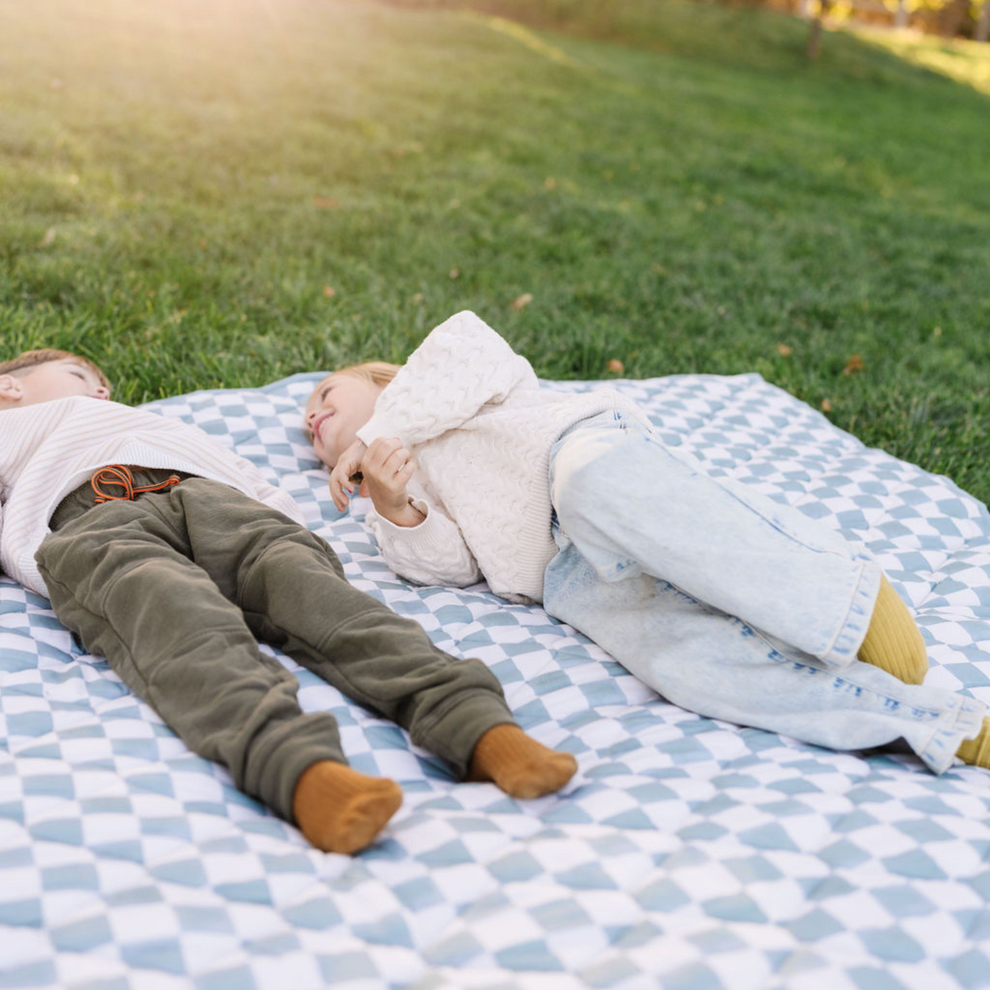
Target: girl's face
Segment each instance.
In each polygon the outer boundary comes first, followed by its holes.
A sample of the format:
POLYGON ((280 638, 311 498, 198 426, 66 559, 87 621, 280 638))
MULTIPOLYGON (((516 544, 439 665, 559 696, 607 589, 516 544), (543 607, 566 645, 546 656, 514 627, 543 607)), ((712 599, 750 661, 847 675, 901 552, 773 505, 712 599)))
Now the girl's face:
POLYGON ((305 411, 305 425, 311 436, 314 449, 319 459, 328 467, 332 469, 340 456, 357 438, 357 432, 372 416, 375 404, 382 388, 361 377, 339 373, 331 375, 318 385, 308 400, 305 411))

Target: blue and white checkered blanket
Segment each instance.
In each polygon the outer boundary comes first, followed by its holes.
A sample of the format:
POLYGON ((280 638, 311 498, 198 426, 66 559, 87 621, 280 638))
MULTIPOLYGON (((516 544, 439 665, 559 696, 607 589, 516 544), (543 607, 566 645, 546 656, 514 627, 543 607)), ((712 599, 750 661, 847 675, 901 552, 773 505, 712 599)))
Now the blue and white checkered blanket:
MULTIPOLYGON (((191 754, 150 709, 135 699, 100 658, 84 655, 42 599, 4 578, 0 584, 0 986, 81 990, 381 990, 649 990, 974 990, 990 983, 990 772, 961 767, 935 778, 907 753, 833 753, 766 732, 707 720, 669 705, 582 637, 535 608, 507 605, 481 586, 463 591, 411 587, 388 571, 362 522, 363 500, 339 518, 301 430, 299 408, 317 376, 303 374, 261 389, 200 392, 151 404, 162 415, 186 418, 248 457, 299 500, 310 524, 330 541, 354 583, 422 624, 442 649, 481 658, 498 675, 520 723, 543 743, 576 754, 580 773, 562 793, 526 803, 509 799, 492 785, 457 783, 446 765, 303 669, 298 671, 304 708, 332 710, 341 724, 344 747, 356 769, 398 779, 406 801, 377 844, 357 858, 321 855, 290 826, 233 788, 225 770, 191 754)), ((801 403, 752 374, 735 377, 687 376, 616 384, 645 406, 669 442, 682 442, 708 465, 819 518, 869 547, 913 608, 930 647, 930 681, 990 701, 990 520, 986 507, 948 481, 862 445, 801 403)))

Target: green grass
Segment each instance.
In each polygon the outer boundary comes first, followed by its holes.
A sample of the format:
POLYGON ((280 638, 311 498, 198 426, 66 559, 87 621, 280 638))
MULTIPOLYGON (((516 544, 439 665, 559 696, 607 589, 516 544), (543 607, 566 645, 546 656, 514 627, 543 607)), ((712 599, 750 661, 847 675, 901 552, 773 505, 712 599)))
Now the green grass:
POLYGON ((528 10, 563 28, 559 34, 467 13, 326 0, 0 0, 0 236, 0 357, 34 346, 61 346, 94 356, 118 384, 118 398, 135 402, 194 388, 263 383, 289 373, 375 357, 401 361, 431 327, 459 308, 474 308, 550 377, 608 378, 607 362, 619 358, 632 378, 683 372, 758 372, 818 408, 827 399, 832 420, 872 444, 951 477, 985 501, 990 495, 990 360, 986 340, 990 316, 990 103, 987 96, 847 34, 831 34, 815 66, 802 58, 806 26, 783 16, 668 0, 618 0, 607 22, 597 0, 533 0, 528 10), (533 301, 517 311, 510 303, 526 292, 533 301), (855 353, 863 370, 842 373, 855 353))

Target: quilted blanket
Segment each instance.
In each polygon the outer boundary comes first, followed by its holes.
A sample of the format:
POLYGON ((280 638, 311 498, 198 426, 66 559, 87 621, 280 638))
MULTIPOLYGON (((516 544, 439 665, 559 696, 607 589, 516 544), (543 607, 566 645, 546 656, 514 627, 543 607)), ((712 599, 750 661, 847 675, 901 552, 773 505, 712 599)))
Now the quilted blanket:
MULTIPOLYGON (((200 392, 151 404, 161 415, 185 418, 248 457, 300 502, 310 526, 332 543, 354 583, 422 624, 441 649, 482 659, 499 677, 518 720, 542 743, 575 753, 581 770, 562 793, 533 801, 510 800, 492 785, 459 783, 441 761, 411 746, 405 734, 282 657, 299 676, 303 707, 335 713, 353 766, 400 781, 405 803, 374 846, 355 858, 319 854, 291 827, 233 788, 225 770, 196 756, 94 656, 85 655, 41 599, 7 579, 0 580, 0 986, 81 990, 456 990, 648 990, 974 990, 990 983, 990 772, 959 766, 936 778, 907 752, 832 752, 766 732, 705 719, 668 704, 583 637, 536 608, 505 604, 481 585, 465 590, 412 587, 388 571, 361 519, 368 505, 358 499, 347 516, 337 514, 302 432, 299 409, 317 377, 303 374, 260 389, 200 392)), ((930 681, 990 701, 990 520, 986 507, 949 481, 865 446, 756 374, 732 377, 686 376, 616 384, 643 404, 668 442, 683 444, 707 464, 807 513, 870 548, 915 613, 930 649, 930 681)))

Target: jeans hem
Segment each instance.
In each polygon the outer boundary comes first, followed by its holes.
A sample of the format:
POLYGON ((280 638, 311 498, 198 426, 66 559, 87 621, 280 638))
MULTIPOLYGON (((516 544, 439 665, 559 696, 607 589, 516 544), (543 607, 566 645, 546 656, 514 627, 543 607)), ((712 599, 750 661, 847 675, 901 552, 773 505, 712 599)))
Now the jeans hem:
POLYGON ((935 774, 942 774, 957 761, 956 753, 963 740, 975 738, 981 730, 987 707, 983 702, 961 695, 951 695, 946 704, 944 712, 927 743, 915 752, 935 774))
POLYGON ((868 631, 881 584, 881 570, 878 564, 866 555, 860 554, 855 559, 861 560, 861 568, 844 621, 830 647, 818 657, 830 667, 844 669, 855 659, 868 631))

